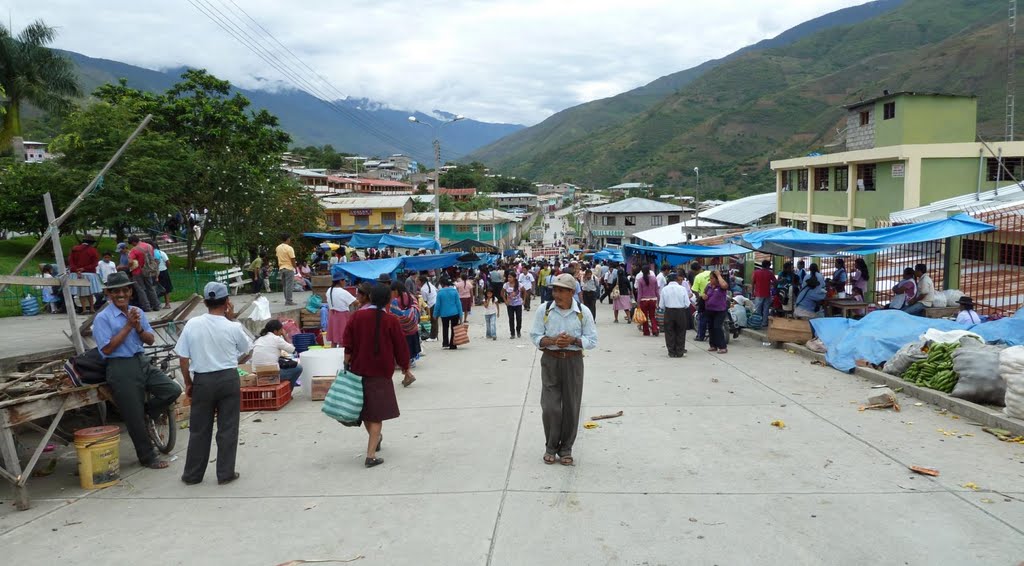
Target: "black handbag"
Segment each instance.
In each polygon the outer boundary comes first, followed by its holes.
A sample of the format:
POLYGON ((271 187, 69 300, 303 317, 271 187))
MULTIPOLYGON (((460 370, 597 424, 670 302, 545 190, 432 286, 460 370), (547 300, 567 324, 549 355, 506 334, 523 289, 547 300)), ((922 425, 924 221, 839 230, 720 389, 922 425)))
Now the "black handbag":
POLYGON ((292 369, 298 367, 298 361, 290 358, 283 357, 279 357, 279 369, 292 369))

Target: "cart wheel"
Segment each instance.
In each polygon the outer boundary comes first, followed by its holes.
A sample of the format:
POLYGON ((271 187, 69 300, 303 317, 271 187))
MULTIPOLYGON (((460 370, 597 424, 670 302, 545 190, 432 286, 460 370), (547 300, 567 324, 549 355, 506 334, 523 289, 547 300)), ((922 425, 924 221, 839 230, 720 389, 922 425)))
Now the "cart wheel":
POLYGON ((147 419, 150 438, 156 448, 163 454, 169 454, 175 447, 177 426, 175 419, 173 407, 168 407, 155 419, 147 419))

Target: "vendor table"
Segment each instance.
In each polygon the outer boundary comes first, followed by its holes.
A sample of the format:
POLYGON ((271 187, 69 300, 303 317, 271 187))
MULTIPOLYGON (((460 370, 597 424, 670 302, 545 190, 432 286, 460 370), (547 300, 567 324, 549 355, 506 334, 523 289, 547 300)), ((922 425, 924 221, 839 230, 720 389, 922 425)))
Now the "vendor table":
POLYGON ((845 318, 849 318, 851 312, 856 311, 865 310, 869 305, 869 303, 850 298, 848 299, 831 299, 825 302, 826 313, 829 314, 838 312, 845 318))
POLYGON ((13 485, 15 494, 15 505, 20 510, 25 510, 31 507, 26 485, 45 448, 53 436, 62 418, 67 411, 102 402, 109 397, 105 386, 92 385, 61 391, 57 391, 24 398, 0 402, 0 450, 3 466, 0 470, 0 476, 13 485), (22 469, 14 438, 14 427, 21 425, 29 426, 44 433, 26 466, 22 469), (48 429, 37 426, 32 421, 50 416, 54 417, 48 429))

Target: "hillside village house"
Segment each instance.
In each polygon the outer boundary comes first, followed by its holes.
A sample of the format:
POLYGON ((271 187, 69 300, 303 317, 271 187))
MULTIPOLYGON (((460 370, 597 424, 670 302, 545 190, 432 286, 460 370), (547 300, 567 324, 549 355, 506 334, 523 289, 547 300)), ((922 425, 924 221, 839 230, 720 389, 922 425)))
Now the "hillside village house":
POLYGON ((628 198, 623 200, 585 209, 583 235, 589 237, 589 242, 595 247, 602 247, 609 244, 618 245, 629 242, 634 233, 654 228, 677 223, 692 217, 694 209, 643 198, 628 198))
POLYGON ((439 191, 441 195, 448 195, 455 201, 460 202, 465 201, 469 201, 477 195, 477 188, 441 188, 439 191))
POLYGON ((494 200, 498 208, 505 210, 515 208, 536 209, 539 205, 537 195, 530 193, 491 193, 487 195, 494 200))
POLYGON ((848 105, 845 152, 772 161, 771 168, 776 174, 777 215, 779 224, 824 233, 870 228, 889 219, 891 213, 923 206, 955 196, 980 192, 1015 183, 1004 171, 1004 167, 1018 180, 1024 175, 1024 142, 988 142, 988 148, 976 139, 976 97, 928 93, 899 92, 848 105))
POLYGON ((405 215, 413 211, 413 199, 409 196, 361 196, 359 197, 326 197, 319 200, 324 209, 326 226, 330 229, 345 232, 355 231, 364 232, 389 232, 403 229, 405 215))
POLYGON ((40 142, 28 141, 24 141, 23 144, 26 163, 40 163, 52 157, 47 150, 48 144, 40 142))
MULTIPOLYGON (((467 239, 472 239, 491 244, 503 249, 514 245, 520 241, 521 237, 520 219, 516 216, 499 210, 487 209, 487 210, 467 212, 440 212, 440 240, 443 245, 467 239)), ((434 236, 434 212, 429 212, 406 214, 404 220, 404 232, 411 235, 434 236)))

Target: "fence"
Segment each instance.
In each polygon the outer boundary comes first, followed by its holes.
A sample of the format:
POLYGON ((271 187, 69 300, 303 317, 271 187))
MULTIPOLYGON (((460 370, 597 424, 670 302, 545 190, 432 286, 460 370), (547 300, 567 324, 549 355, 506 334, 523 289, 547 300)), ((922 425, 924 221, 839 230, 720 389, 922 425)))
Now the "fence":
POLYGON ((1024 205, 1011 206, 980 206, 967 211, 972 217, 996 226, 996 231, 962 238, 959 252, 960 264, 960 289, 974 300, 977 310, 982 314, 1006 316, 1018 310, 1024 302, 1024 216, 1024 205))

